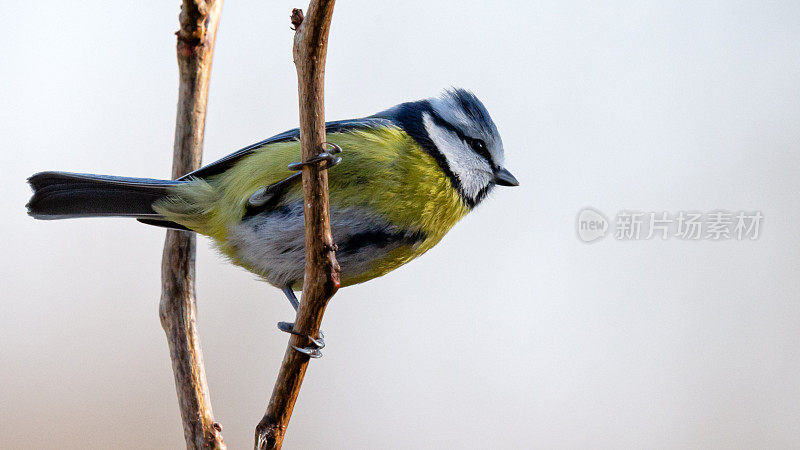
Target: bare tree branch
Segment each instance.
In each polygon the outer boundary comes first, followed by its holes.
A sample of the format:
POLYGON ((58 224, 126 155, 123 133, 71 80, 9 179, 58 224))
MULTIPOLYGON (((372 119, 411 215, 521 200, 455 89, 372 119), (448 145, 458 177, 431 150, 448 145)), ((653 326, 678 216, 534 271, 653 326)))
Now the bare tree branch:
MULTIPOLYGON (((339 288, 339 267, 335 257, 329 217, 327 171, 321 170, 319 164, 304 165, 302 175, 304 199, 305 235, 305 255, 306 261, 302 300, 297 313, 294 329, 299 335, 291 335, 266 413, 256 428, 255 449, 280 449, 309 361, 309 357, 295 350, 293 346, 304 347, 310 344, 305 336, 317 336, 327 303, 339 288)), ((296 30, 293 49, 293 57, 298 75, 302 160, 307 161, 321 152, 325 141, 324 96, 324 78, 328 36, 334 4, 334 0, 311 0, 305 19, 300 9, 293 10, 291 21, 296 30)))
MULTIPOLYGON (((162 291, 159 311, 162 326, 167 336, 187 449, 225 449, 220 425, 214 421, 198 333, 196 327, 195 277, 195 234, 187 231, 167 230, 162 263, 162 291)), ((179 68, 179 95, 174 146, 172 176, 176 178, 199 167, 201 162, 210 72, 216 34, 223 0, 183 0, 180 18, 180 29, 177 33, 177 52, 179 68)))

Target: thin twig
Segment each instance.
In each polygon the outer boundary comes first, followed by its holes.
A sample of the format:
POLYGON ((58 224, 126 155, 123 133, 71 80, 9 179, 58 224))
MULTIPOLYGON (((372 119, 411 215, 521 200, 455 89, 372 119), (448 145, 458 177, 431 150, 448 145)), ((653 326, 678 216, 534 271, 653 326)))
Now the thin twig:
MULTIPOLYGON (((327 171, 320 170, 320 165, 311 164, 303 167, 303 179, 305 230, 305 255, 306 261, 302 300, 296 316, 294 330, 302 336, 291 335, 266 413, 256 428, 255 449, 279 449, 282 445, 285 434, 303 379, 310 357, 295 350, 293 346, 304 347, 310 344, 305 336, 317 336, 327 303, 339 288, 339 267, 335 257, 329 217, 327 171)), ((311 0, 305 19, 300 10, 295 9, 292 14, 292 23, 296 30, 294 39, 293 56, 298 75, 302 160, 307 161, 321 152, 325 141, 324 96, 324 76, 328 37, 334 4, 334 0, 311 0)))
MULTIPOLYGON (((214 421, 198 333, 196 327, 195 276, 195 236, 192 232, 168 230, 162 260, 162 292, 159 311, 162 326, 167 336, 187 449, 225 449, 220 425, 214 421)), ((184 0, 180 16, 180 29, 177 33, 177 50, 179 69, 179 95, 174 146, 172 176, 176 178, 199 167, 201 162, 209 80, 214 44, 223 0, 184 0)))

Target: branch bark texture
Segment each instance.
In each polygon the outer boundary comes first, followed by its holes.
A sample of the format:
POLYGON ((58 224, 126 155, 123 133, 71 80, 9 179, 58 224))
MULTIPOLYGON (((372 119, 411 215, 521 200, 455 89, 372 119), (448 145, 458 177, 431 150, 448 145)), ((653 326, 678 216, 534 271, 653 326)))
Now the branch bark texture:
MULTIPOLYGON (((304 165, 302 176, 304 199, 305 237, 305 253, 306 263, 302 299, 296 317, 294 330, 303 336, 291 335, 266 413, 256 428, 255 445, 256 450, 281 448, 285 434, 310 358, 296 350, 291 346, 304 347, 310 344, 305 336, 317 336, 327 303, 339 288, 339 266, 336 260, 330 226, 327 171, 320 170, 320 165, 304 165)), ((324 95, 324 80, 327 43, 335 0, 311 0, 305 18, 299 9, 292 11, 292 24, 295 28, 293 58, 297 69, 300 110, 300 130, 303 161, 307 161, 320 153, 325 142, 324 95)))
MULTIPOLYGON (((162 263, 162 289, 159 312, 162 326, 167 336, 187 449, 225 449, 220 425, 214 421, 196 322, 195 279, 195 234, 187 231, 167 230, 162 263)), ((200 167, 202 153, 209 81, 214 44, 223 0, 184 0, 181 9, 179 30, 177 34, 177 54, 179 69, 179 94, 173 155, 172 177, 176 178, 200 167)))

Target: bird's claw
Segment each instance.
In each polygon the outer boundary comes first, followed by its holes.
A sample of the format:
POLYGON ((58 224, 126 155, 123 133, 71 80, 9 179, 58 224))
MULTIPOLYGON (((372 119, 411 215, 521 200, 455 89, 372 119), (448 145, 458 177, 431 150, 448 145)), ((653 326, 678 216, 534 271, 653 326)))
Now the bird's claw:
POLYGON ((341 153, 342 149, 337 144, 326 142, 321 145, 323 145, 323 151, 315 156, 304 162, 295 162, 288 165, 288 169, 293 170, 301 170, 303 166, 317 164, 323 162, 326 164, 319 169, 322 170, 326 170, 340 163, 343 158, 334 155, 341 153), (331 148, 328 150, 324 150, 327 148, 331 148))
POLYGON ((294 323, 286 322, 278 322, 277 327, 282 331, 294 335, 306 337, 312 343, 307 347, 303 347, 303 348, 292 345, 292 348, 299 352, 316 359, 322 357, 321 349, 325 347, 324 336, 322 331, 320 330, 317 338, 316 338, 294 331, 294 323))
POLYGON ((292 345, 293 349, 310 357, 311 358, 317 359, 322 357, 322 354, 319 349, 308 347, 302 348, 292 345))
MULTIPOLYGON (((301 173, 297 172, 273 184, 260 188, 248 197, 246 204, 246 208, 251 209, 256 209, 262 207, 274 199, 289 185, 301 179, 301 173)), ((336 144, 325 142, 322 146, 324 151, 304 162, 295 162, 288 165, 288 169, 296 171, 301 171, 303 166, 324 163, 319 170, 326 170, 338 164, 342 161, 342 157, 334 156, 342 152, 341 147, 336 144)))

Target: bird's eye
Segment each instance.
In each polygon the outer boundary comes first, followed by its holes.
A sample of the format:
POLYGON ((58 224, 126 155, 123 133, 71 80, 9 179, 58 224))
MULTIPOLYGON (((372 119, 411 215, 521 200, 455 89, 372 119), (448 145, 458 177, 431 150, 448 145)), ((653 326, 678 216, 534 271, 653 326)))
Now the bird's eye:
POLYGON ((491 163, 491 157, 488 151, 488 149, 484 141, 480 139, 468 139, 468 142, 471 148, 478 154, 486 159, 491 163))

